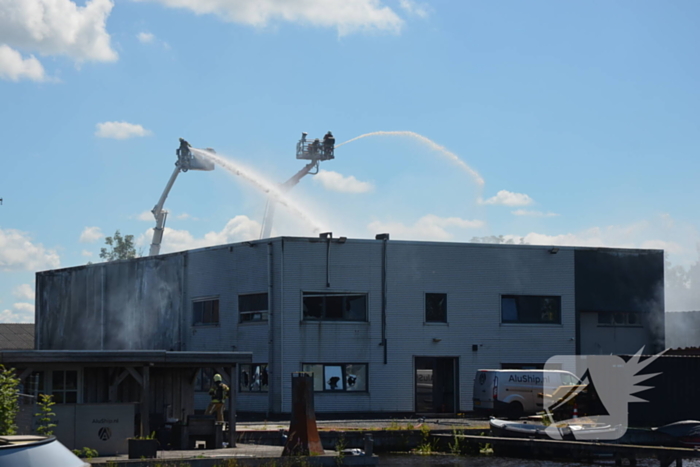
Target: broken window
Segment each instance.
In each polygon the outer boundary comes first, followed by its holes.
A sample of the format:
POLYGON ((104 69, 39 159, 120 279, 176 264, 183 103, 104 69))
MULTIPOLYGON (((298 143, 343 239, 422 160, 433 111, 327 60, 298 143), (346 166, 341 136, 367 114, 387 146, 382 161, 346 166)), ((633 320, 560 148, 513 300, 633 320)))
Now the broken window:
POLYGON ((598 317, 597 321, 599 326, 642 326, 640 314, 635 312, 597 312, 598 317))
POLYGON ((269 384, 268 364, 241 364, 239 372, 239 392, 268 392, 269 384))
POLYGON ((193 325, 219 324, 219 298, 214 299, 200 299, 193 301, 193 325))
POLYGON ((432 322, 447 323, 447 307, 446 302, 447 294, 443 293, 425 293, 425 322, 432 322))
POLYGON ((314 383, 314 391, 319 392, 367 392, 367 364, 304 364, 302 367, 304 372, 313 373, 314 383))
POLYGON ((254 294, 238 295, 238 303, 240 319, 240 323, 249 322, 268 321, 268 293, 256 293, 254 294))
POLYGON ((306 293, 303 294, 303 320, 324 320, 347 321, 367 321, 367 294, 360 294, 306 293))
POLYGON ((522 324, 526 323, 537 324, 561 324, 561 297, 555 296, 527 296, 503 295, 501 308, 502 316, 502 323, 518 323, 522 324))

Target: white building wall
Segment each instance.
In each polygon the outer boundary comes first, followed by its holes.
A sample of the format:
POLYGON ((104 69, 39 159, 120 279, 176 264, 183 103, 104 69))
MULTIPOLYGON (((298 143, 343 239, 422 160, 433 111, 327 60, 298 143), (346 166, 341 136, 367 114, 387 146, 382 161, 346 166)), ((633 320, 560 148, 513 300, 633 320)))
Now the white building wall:
MULTIPOLYGON (((414 245, 389 242, 389 335, 390 363, 395 362, 398 366, 395 377, 399 387, 413 387, 412 356, 459 357, 459 408, 464 411, 472 408, 473 375, 480 368, 500 368, 502 363, 543 363, 551 356, 562 353, 573 354, 575 350, 573 251, 562 250, 554 256, 543 247, 478 245, 432 244, 424 249, 414 245), (562 325, 500 324, 501 296, 505 294, 524 295, 550 295, 562 297, 562 325), (424 323, 424 295, 432 292, 447 293, 447 325, 424 323), (471 351, 474 344, 478 344, 478 352, 471 351)), ((415 409, 413 391, 403 391, 395 402, 403 412, 415 409)))
POLYGON ((389 241, 387 245, 387 315, 388 363, 384 364, 381 343, 381 276, 382 242, 354 240, 331 245, 330 269, 331 287, 326 288, 326 244, 305 240, 285 240, 284 303, 284 383, 282 411, 290 411, 291 383, 288 373, 301 370, 302 363, 369 363, 369 390, 367 394, 316 393, 317 411, 360 412, 369 411, 414 412, 414 356, 459 357, 459 410, 470 410, 472 406, 472 378, 478 368, 500 368, 501 363, 543 363, 551 356, 562 353, 574 354, 575 345, 573 250, 562 249, 554 256, 544 247, 401 242, 389 241), (302 291, 337 291, 369 293, 369 323, 302 322, 301 308, 302 291), (501 294, 562 296, 562 325, 504 325, 500 323, 501 294), (447 293, 448 324, 424 324, 424 297, 426 292, 447 293), (473 344, 480 345, 477 353, 471 350, 473 344))
MULTIPOLYGON (((268 323, 249 323, 239 324, 238 301, 238 294, 267 293, 267 245, 257 243, 252 246, 240 244, 189 251, 187 262, 185 335, 186 349, 200 351, 252 351, 254 363, 268 363, 268 323), (193 325, 192 301, 206 297, 219 297, 219 325, 193 325)), ((262 412, 266 411, 268 406, 268 393, 238 393, 237 406, 239 410, 262 412)), ((205 393, 197 393, 195 397, 195 406, 198 410, 206 408, 210 397, 205 393)))

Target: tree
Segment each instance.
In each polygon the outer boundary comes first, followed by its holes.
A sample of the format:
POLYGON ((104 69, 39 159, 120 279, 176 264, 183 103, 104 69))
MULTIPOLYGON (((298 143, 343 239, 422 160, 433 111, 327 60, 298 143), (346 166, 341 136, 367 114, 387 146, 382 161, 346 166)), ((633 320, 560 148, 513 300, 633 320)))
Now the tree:
POLYGON ((0 365, 0 436, 11 435, 16 434, 16 416, 19 411, 19 393, 18 389, 20 381, 16 376, 13 369, 7 369, 2 365, 0 365))
POLYGON ((112 261, 126 259, 131 259, 137 257, 137 253, 133 243, 134 237, 133 235, 128 235, 122 236, 117 229, 113 237, 106 237, 105 242, 109 248, 101 248, 100 257, 101 258, 107 261, 112 261))

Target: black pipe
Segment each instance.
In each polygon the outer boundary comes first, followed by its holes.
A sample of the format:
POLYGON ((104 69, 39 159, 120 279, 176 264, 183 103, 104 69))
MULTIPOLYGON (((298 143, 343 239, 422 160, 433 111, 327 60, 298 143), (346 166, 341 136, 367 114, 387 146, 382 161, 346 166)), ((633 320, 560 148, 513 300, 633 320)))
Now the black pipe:
POLYGON ((383 238, 382 253, 382 305, 381 309, 382 315, 382 336, 383 358, 384 364, 387 364, 388 360, 387 353, 386 323, 387 283, 387 245, 388 235, 383 238))

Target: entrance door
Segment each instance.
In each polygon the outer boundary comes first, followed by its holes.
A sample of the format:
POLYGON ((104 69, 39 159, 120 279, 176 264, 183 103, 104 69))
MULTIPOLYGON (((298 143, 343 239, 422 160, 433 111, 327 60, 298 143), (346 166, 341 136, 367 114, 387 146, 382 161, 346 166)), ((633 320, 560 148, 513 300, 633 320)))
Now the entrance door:
POLYGON ((457 405, 456 395, 457 379, 456 375, 457 359, 453 357, 415 357, 415 404, 417 413, 455 413, 457 405))

